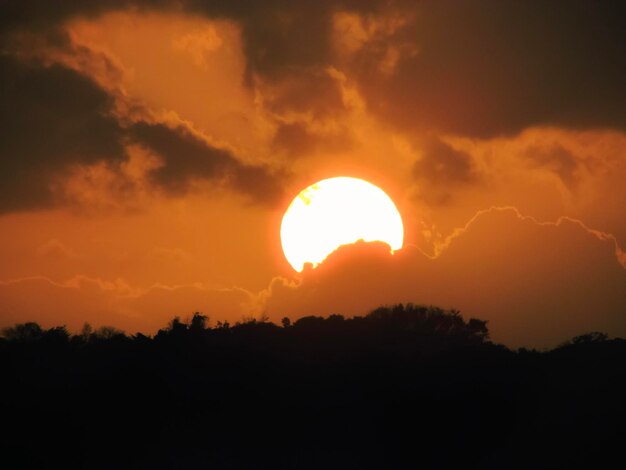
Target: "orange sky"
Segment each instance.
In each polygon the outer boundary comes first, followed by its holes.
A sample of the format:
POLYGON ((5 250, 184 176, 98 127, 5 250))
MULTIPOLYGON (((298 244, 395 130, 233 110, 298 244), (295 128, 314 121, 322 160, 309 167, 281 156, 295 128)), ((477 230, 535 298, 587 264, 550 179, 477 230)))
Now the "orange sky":
POLYGON ((339 2, 332 4, 270 2, 245 8, 226 2, 166 2, 158 9, 145 2, 127 0, 105 6, 82 2, 26 8, 3 1, 0 42, 3 142, 0 147, 0 325, 33 320, 47 326, 63 324, 76 331, 86 322, 152 334, 174 316, 203 311, 214 321, 264 315, 276 322, 285 316, 365 313, 383 303, 410 302, 460 309, 462 314, 488 320, 493 339, 511 346, 549 346, 590 330, 626 336, 626 147, 625 34, 608 5, 576 7, 564 2, 522 7, 491 2, 339 2), (392 256, 376 244, 342 248, 318 268, 299 276, 282 255, 279 236, 281 216, 297 192, 317 180, 341 175, 364 178, 385 190, 397 205, 405 224, 405 248, 392 256))

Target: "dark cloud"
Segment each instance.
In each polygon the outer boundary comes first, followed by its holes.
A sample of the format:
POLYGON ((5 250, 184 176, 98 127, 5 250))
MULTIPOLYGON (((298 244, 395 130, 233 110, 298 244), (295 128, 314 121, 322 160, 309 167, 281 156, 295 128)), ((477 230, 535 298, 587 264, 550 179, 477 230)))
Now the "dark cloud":
POLYGON ((328 65, 332 56, 331 22, 332 16, 336 11, 355 10, 363 12, 371 12, 389 7, 393 2, 374 0, 342 0, 331 2, 312 0, 269 0, 261 2, 252 2, 245 0, 189 0, 182 2, 185 9, 202 13, 210 17, 226 17, 238 21, 242 26, 245 52, 248 59, 249 74, 261 74, 270 78, 278 78, 317 65, 328 65))
POLYGON ((326 151, 330 152, 345 151, 349 150, 353 144, 352 137, 347 129, 341 128, 333 130, 329 132, 313 132, 304 122, 294 122, 292 123, 283 123, 279 125, 273 140, 273 145, 275 149, 286 152, 290 157, 300 157, 308 155, 318 151, 326 151))
POLYGON ((626 128, 626 35, 623 23, 625 5, 619 1, 575 2, 556 0, 541 2, 503 2, 496 0, 465 2, 443 0, 407 4, 406 8, 417 12, 415 23, 406 29, 397 41, 413 41, 419 53, 400 59, 392 77, 379 73, 366 61, 356 56, 353 62, 370 107, 387 120, 406 129, 429 128, 458 134, 485 137, 514 133, 532 125, 558 125, 574 127, 601 127, 626 128))
MULTIPOLYGON (((260 72, 267 77, 276 78, 313 65, 326 64, 330 45, 330 12, 332 8, 328 2, 309 1, 297 2, 281 0, 269 2, 257 2, 256 7, 251 7, 250 2, 245 2, 245 7, 233 9, 227 7, 225 13, 236 17, 243 25, 244 46, 247 59, 249 74, 260 72)), ((208 2, 197 2, 204 6, 208 2)))
POLYGON ((52 202, 49 186, 53 177, 74 164, 89 164, 101 160, 120 161, 126 153, 120 143, 121 129, 117 121, 107 114, 112 104, 112 98, 92 81, 76 72, 56 65, 48 67, 20 62, 4 55, 0 55, 0 125, 3 133, 0 142, 0 212, 46 206, 52 202))
MULTIPOLYGON (((171 1, 116 0, 111 2, 89 0, 54 2, 43 0, 24 2, 0 0, 0 45, 4 51, 12 34, 27 31, 59 41, 54 32, 67 18, 79 16, 92 17, 109 10, 135 8, 185 11, 210 17, 231 19, 241 24, 249 85, 262 83, 266 107, 277 113, 302 112, 319 119, 343 110, 342 96, 335 80, 326 73, 327 66, 336 66, 355 82, 365 98, 368 107, 390 125, 410 131, 429 129, 456 134, 483 137, 514 133, 532 125, 555 125, 575 127, 609 127, 626 129, 626 34, 622 2, 574 2, 559 0, 540 2, 502 2, 498 0, 410 2, 399 1, 335 2, 273 0, 264 2, 183 0, 171 1), (388 33, 377 35, 373 44, 366 43, 348 58, 338 59, 333 48, 332 17, 339 11, 354 11, 373 19, 395 13, 412 20, 388 33), (409 50, 381 69, 380 62, 389 57, 388 51, 409 50)), ((98 86, 76 73, 58 66, 35 68, 2 56, 3 141, 0 145, 2 156, 2 210, 40 206, 49 200, 49 174, 70 164, 123 158, 119 124, 106 114, 111 99, 98 86)), ((154 181, 172 192, 184 190, 190 178, 228 174, 231 181, 252 180, 251 173, 265 179, 267 171, 240 167, 228 152, 203 146, 186 135, 169 130, 170 136, 143 135, 145 141, 164 157, 166 165, 154 173, 154 181), (182 156, 176 145, 190 154, 182 156)), ((429 173, 432 178, 461 182, 473 176, 463 155, 444 149, 438 158, 428 157, 416 166, 416 172, 429 173)), ((288 124, 279 129, 275 143, 297 149, 311 149, 311 135, 297 125, 288 124)), ((542 163, 552 167, 565 180, 573 174, 565 160, 551 157, 542 163)), ((148 124, 130 130, 136 137, 151 132, 148 124)), ((261 187, 271 185, 269 175, 261 187)))
POLYGON ((55 25, 65 18, 78 15, 97 15, 103 11, 133 7, 184 11, 237 21, 242 27, 249 83, 257 76, 269 81, 281 82, 291 77, 298 83, 284 99, 300 109, 339 106, 337 101, 329 101, 318 93, 332 94, 335 85, 329 82, 316 82, 321 70, 330 65, 337 65, 351 76, 356 76, 370 107, 391 123, 408 129, 429 128, 459 134, 485 137, 513 133, 533 125, 549 124, 576 127, 626 127, 626 32, 623 24, 625 5, 616 1, 573 2, 566 0, 549 0, 541 2, 504 2, 497 0, 462 2, 447 0, 424 2, 397 1, 335 2, 273 0, 264 2, 187 0, 150 2, 139 0, 120 0, 108 2, 70 0, 65 2, 0 0, 2 11, 0 26, 4 32, 55 25), (354 11, 374 17, 396 12, 414 22, 363 47, 347 63, 333 64, 332 17, 337 11, 354 11), (398 51, 412 43, 414 53, 401 55, 390 73, 379 70, 380 61, 395 47, 398 51))
POLYGON ((452 198, 452 192, 462 187, 481 181, 481 176, 475 167, 472 157, 468 153, 455 149, 448 144, 434 137, 430 137, 422 140, 419 145, 420 157, 413 165, 412 170, 414 179, 417 183, 417 196, 430 204, 440 205, 449 203, 452 198))
MULTIPOLYGON (((330 46, 330 15, 341 5, 308 0, 296 2, 286 0, 271 0, 264 2, 221 0, 116 0, 105 2, 94 0, 69 0, 61 2, 51 2, 47 0, 34 0, 27 2, 15 2, 11 0, 0 0, 1 15, 0 26, 3 32, 11 33, 22 29, 41 30, 55 26, 69 18, 79 16, 96 16, 107 11, 137 8, 192 12, 210 17, 227 18, 238 21, 242 27, 245 53, 248 58, 248 76, 260 72, 269 77, 277 77, 298 69, 297 68, 326 63, 330 46)), ((362 2, 364 7, 369 2, 362 2)))
POLYGON ((277 148, 285 150, 290 154, 300 156, 309 153, 316 145, 316 137, 310 133, 302 123, 295 122, 293 123, 280 124, 274 137, 273 143, 277 148))
POLYGON ((221 184, 226 184, 237 191, 251 197, 256 201, 274 202, 281 194, 281 189, 278 183, 278 177, 272 174, 265 168, 241 164, 228 150, 217 148, 182 126, 170 127, 164 124, 140 122, 130 127, 128 133, 130 138, 148 148, 163 159, 161 166, 151 172, 152 182, 172 194, 181 194, 189 190, 189 184, 195 180, 211 180, 221 184))
POLYGON ((334 11, 358 5, 360 9, 369 8, 370 1, 345 0, 340 3, 309 1, 270 0, 266 2, 186 0, 179 1, 117 0, 109 2, 69 0, 65 2, 50 2, 46 0, 34 0, 30 2, 16 2, 0 0, 0 7, 3 13, 0 20, 0 37, 23 30, 43 32, 55 28, 69 18, 79 16, 93 17, 107 11, 139 8, 166 11, 180 11, 203 15, 210 18, 224 18, 236 21, 241 27, 246 64, 246 81, 253 86, 256 77, 281 84, 282 92, 268 101, 269 106, 275 106, 277 111, 288 109, 323 114, 341 106, 341 96, 335 82, 324 72, 331 59, 331 18, 334 11))
MULTIPOLYGON (((266 78, 278 80, 331 64, 333 60, 331 37, 331 18, 336 11, 347 10, 381 16, 396 10, 415 19, 412 25, 390 35, 386 46, 380 38, 372 47, 364 47, 360 59, 348 65, 348 75, 356 75, 370 107, 392 123, 411 129, 426 127, 459 134, 485 137, 513 133, 533 125, 561 125, 573 127, 626 127, 626 30, 623 26, 625 7, 620 1, 574 2, 564 0, 550 0, 543 2, 503 2, 496 0, 465 2, 444 0, 427 2, 290 2, 286 1, 260 2, 256 8, 237 2, 194 2, 209 15, 217 11, 242 23, 249 70, 266 78), (375 70, 389 45, 401 49, 412 43, 418 53, 401 56, 391 77, 375 70)), ((301 99, 300 108, 317 106, 340 107, 340 102, 327 99, 323 94, 332 94, 333 84, 321 82, 315 84, 302 81, 306 84, 287 98, 295 102, 301 99)))
POLYGON ((115 99, 88 77, 60 65, 45 66, 40 63, 22 61, 6 55, 0 55, 0 127, 2 131, 0 142, 0 213, 49 207, 56 203, 51 187, 64 177, 75 166, 106 162, 113 169, 127 158, 125 142, 134 141, 149 148, 163 158, 163 166, 151 172, 152 182, 172 194, 185 192, 193 180, 212 180, 229 187, 259 202, 272 202, 281 196, 280 178, 263 167, 248 166, 241 163, 228 151, 214 147, 183 127, 171 128, 163 124, 137 123, 128 127, 111 114, 115 99))
POLYGON ((419 180, 426 180, 433 184, 471 183, 477 179, 477 174, 475 170, 471 156, 467 152, 456 150, 448 144, 436 138, 424 140, 421 146, 422 153, 421 158, 414 163, 413 170, 414 177, 419 180))
POLYGON ((223 176, 227 169, 234 164, 234 160, 226 150, 214 148, 182 127, 171 128, 163 124, 152 124, 141 122, 132 126, 129 131, 131 138, 148 148, 163 158, 163 165, 157 169, 152 171, 151 175, 155 183, 172 193, 184 192, 190 179, 223 176))
POLYGON ((344 108, 342 94, 337 81, 324 70, 313 68, 306 68, 277 80, 275 89, 269 88, 265 98, 267 106, 279 113, 286 113, 292 111, 308 114, 315 118, 325 117, 336 113, 344 108))
POLYGON ((571 187, 575 185, 576 181, 576 172, 579 166, 577 158, 569 151, 560 145, 555 144, 547 148, 536 146, 531 146, 525 153, 525 157, 531 162, 538 167, 544 168, 556 174, 566 186, 571 187))
POLYGON ((255 166, 243 165, 237 164, 227 174, 228 181, 231 187, 243 194, 248 196, 251 201, 257 203, 273 204, 281 200, 284 196, 284 188, 281 184, 285 175, 281 172, 270 172, 265 167, 255 166))
POLYGON ((192 9, 201 9, 223 15, 239 10, 243 11, 245 2, 237 2, 226 0, 217 1, 205 0, 109 0, 105 2, 98 0, 64 0, 60 1, 40 0, 31 0, 27 2, 18 2, 11 0, 0 0, 0 38, 7 34, 22 30, 43 31, 57 26, 66 20, 81 16, 92 18, 104 13, 111 11, 132 9, 149 11, 158 10, 181 11, 185 8, 192 9))
MULTIPOLYGON (((60 1, 34 0, 27 2, 17 2, 10 0, 0 0, 0 38, 6 39, 6 36, 21 30, 44 31, 53 28, 66 19, 81 15, 93 16, 113 9, 127 8, 131 5, 141 3, 130 0, 114 0, 107 2, 101 2, 97 0, 68 0, 60 1)), ((155 1, 155 6, 162 2, 155 1)))

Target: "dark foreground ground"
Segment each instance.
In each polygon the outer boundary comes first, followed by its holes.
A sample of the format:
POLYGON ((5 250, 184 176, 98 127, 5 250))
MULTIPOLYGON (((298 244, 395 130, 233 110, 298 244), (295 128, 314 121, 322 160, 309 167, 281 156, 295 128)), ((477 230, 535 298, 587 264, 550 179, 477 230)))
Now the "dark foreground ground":
POLYGON ((484 321, 464 321, 457 313, 411 306, 380 309, 365 317, 347 320, 335 315, 326 319, 311 317, 280 327, 263 321, 207 328, 203 317, 196 315, 189 324, 177 320, 152 339, 141 335, 127 337, 109 328, 70 337, 62 328, 43 330, 30 323, 5 330, 5 339, 0 342, 0 365, 2 373, 0 467, 8 469, 28 468, 159 469, 349 469, 480 468, 489 469, 626 468, 626 340, 609 340, 598 334, 584 335, 550 352, 514 351, 490 343, 484 321))

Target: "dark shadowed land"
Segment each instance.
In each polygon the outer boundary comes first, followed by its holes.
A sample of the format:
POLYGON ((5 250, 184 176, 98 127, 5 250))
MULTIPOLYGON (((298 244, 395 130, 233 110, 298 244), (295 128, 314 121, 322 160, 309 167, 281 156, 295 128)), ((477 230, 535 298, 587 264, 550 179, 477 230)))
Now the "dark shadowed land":
POLYGON ((63 327, 44 330, 32 322, 5 329, 0 345, 2 428, 6 434, 0 445, 3 468, 111 468, 323 469, 486 468, 499 469, 608 468, 611 461, 623 462, 623 445, 626 434, 626 341, 595 333, 579 336, 551 351, 511 350, 489 342, 486 322, 463 319, 458 312, 400 305, 376 310, 366 316, 346 319, 338 315, 302 318, 292 324, 287 318, 281 326, 261 321, 208 326, 207 318, 197 313, 187 323, 176 319, 154 337, 128 336, 110 327, 70 336, 63 327))

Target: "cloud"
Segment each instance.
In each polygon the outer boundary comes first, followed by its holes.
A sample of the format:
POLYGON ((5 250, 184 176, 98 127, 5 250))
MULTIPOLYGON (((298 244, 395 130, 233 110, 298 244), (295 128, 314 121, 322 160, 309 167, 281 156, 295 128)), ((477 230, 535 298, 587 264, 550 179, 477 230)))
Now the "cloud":
POLYGON ((3 2, 2 30, 6 33, 54 26, 71 17, 92 15, 139 6, 144 9, 179 11, 236 21, 241 27, 249 85, 254 85, 258 79, 266 83, 287 83, 290 91, 277 104, 327 111, 340 103, 323 97, 332 95, 333 84, 320 79, 320 72, 332 65, 356 80, 370 108, 387 122, 405 129, 427 128, 455 134, 485 137, 513 133, 534 125, 557 125, 575 127, 610 127, 624 129, 626 125, 626 92, 622 85, 626 80, 626 33, 621 23, 622 7, 618 2, 590 2, 574 5, 565 0, 528 4, 484 0, 460 5, 453 1, 430 2, 290 2, 279 0, 254 4, 226 1, 206 2, 197 0, 148 2, 137 0, 122 0, 115 2, 3 2))
POLYGON ((548 148, 544 148, 536 146, 532 146, 527 149, 526 158, 537 166, 544 168, 555 173, 567 187, 571 187, 575 185, 576 181, 576 173, 579 163, 577 158, 569 151, 558 144, 554 144, 548 148))
MULTIPOLYGON (((440 140, 455 150, 470 156, 476 180, 466 183, 460 180, 453 184, 428 185, 428 179, 414 180, 411 194, 416 213, 435 237, 444 237, 452 230, 463 223, 479 210, 493 206, 514 206, 526 214, 531 214, 541 220, 555 220, 562 214, 584 221, 587 225, 614 234, 622 245, 626 245, 626 221, 616 209, 626 202, 626 188, 620 183, 626 176, 626 133, 603 130, 590 130, 580 131, 549 127, 531 128, 518 135, 500 138, 481 139, 439 136, 440 140)), ((420 135, 407 143, 413 162, 420 157, 420 135)))
MULTIPOLYGON (((295 3, 277 0, 255 4, 226 1, 209 2, 190 0, 179 2, 174 0, 155 2, 143 0, 122 0, 105 4, 93 1, 69 1, 59 5, 52 5, 47 2, 36 0, 28 5, 12 2, 3 2, 3 17, 0 21, 0 29, 6 38, 22 31, 34 31, 40 34, 60 26, 67 20, 82 16, 95 17, 110 11, 121 11, 129 9, 168 11, 203 15, 209 18, 234 20, 241 26, 244 51, 246 58, 246 80, 250 86, 259 78, 271 81, 286 80, 287 100, 294 99, 299 107, 306 106, 318 112, 321 103, 327 103, 318 96, 320 91, 325 95, 332 95, 336 88, 332 81, 323 79, 323 72, 329 62, 330 44, 330 16, 335 7, 323 2, 301 2, 295 3), (310 87, 317 91, 311 94, 310 87)), ((178 45, 188 49, 191 45, 193 54, 200 60, 198 46, 205 50, 215 46, 215 38, 189 37, 178 45)), ((323 109, 329 107, 330 103, 321 105, 323 109)))
POLYGON ((283 115, 305 115, 315 119, 336 115, 344 109, 343 97, 340 86, 335 77, 324 68, 311 67, 293 71, 285 77, 278 77, 271 81, 263 80, 258 84, 262 90, 266 106, 274 112, 283 115))
MULTIPOLYGON (((616 235, 623 245, 626 229, 619 207, 624 207, 624 133, 602 129, 566 130, 562 128, 626 128, 624 30, 614 4, 595 2, 579 6, 560 0, 529 5, 482 0, 475 3, 439 2, 299 2, 165 1, 121 0, 107 3, 80 0, 15 2, 0 0, 1 98, 0 213, 43 208, 69 200, 91 207, 129 206, 134 194, 143 191, 133 207, 156 207, 164 201, 154 193, 177 196, 201 190, 232 190, 254 201, 270 203, 281 198, 285 161, 302 181, 344 172, 386 182, 406 217, 407 235, 425 228, 439 244, 435 260, 414 249, 366 262, 361 269, 387 268, 394 283, 370 284, 373 297, 358 296, 363 302, 396 292, 402 300, 441 302, 482 313, 478 298, 451 283, 454 276, 462 289, 491 269, 491 282, 473 286, 497 292, 487 299, 502 299, 509 312, 518 312, 511 299, 544 313, 551 298, 555 305, 566 305, 566 290, 590 310, 579 269, 587 265, 591 282, 608 280, 596 290, 609 300, 615 281, 608 262, 625 258, 615 239, 566 217, 551 226, 512 213, 508 220, 492 210, 480 212, 469 225, 446 239, 446 234, 484 206, 511 205, 550 221, 563 212, 616 235), (536 285, 529 268, 518 275, 538 296, 517 299, 499 279, 517 282, 510 273, 532 261, 544 285, 536 285), (544 290, 562 277, 580 287, 564 284, 561 294, 544 290), (569 269, 548 275, 547 259, 569 269), (407 187, 418 196, 401 208, 407 187), (449 253, 457 253, 445 273, 441 267, 449 253), (508 242, 496 259, 490 250, 504 241, 508 242), (470 259, 455 250, 459 245, 477 256, 470 259), (544 238, 558 258, 544 251, 544 238), (314 154, 316 158, 295 160, 294 156, 314 154), (147 46, 161 54, 143 54, 147 46), (583 252, 569 242, 578 239, 583 252)), ((294 310, 343 307, 329 293, 276 280, 264 295, 272 302, 293 297, 294 310)), ((232 216, 231 229, 244 233, 249 212, 235 220, 236 206, 214 208, 209 218, 232 216)), ((485 307, 499 336, 513 339, 513 320, 501 325, 495 303, 485 307)), ((359 293, 360 272, 350 281, 351 261, 337 281, 359 293)), ((51 243, 40 258, 61 257, 63 247, 51 243)), ((210 269, 235 272, 238 268, 229 260, 210 269)), ((580 321, 565 324, 584 327, 582 307, 572 306, 580 321)), ((59 277, 86 270, 66 265, 59 277)), ((63 236, 52 232, 31 248, 63 236)), ((190 241, 172 240, 173 245, 188 249, 190 241)), ((95 277, 104 269, 100 264, 88 273, 95 277)), ((253 266, 243 276, 266 269, 253 266)))
POLYGON ((439 139, 431 137, 423 140, 421 144, 421 157, 413 163, 412 172, 414 178, 418 184, 418 194, 420 198, 431 204, 437 205, 450 202, 453 190, 458 191, 459 187, 475 183, 480 180, 480 176, 475 166, 471 155, 464 151, 456 149, 439 139))
POLYGON ((272 142, 274 150, 285 152, 290 158, 296 158, 310 155, 315 153, 324 152, 328 153, 346 151, 350 150, 354 144, 352 137, 347 129, 340 128, 338 129, 331 125, 329 129, 314 129, 305 122, 294 121, 287 123, 279 123, 272 142))
POLYGON ((301 123, 295 122, 293 123, 287 123, 279 125, 273 141, 274 145, 279 149, 283 149, 294 155, 299 156, 309 153, 316 147, 318 139, 308 131, 305 125, 301 123))
POLYGON ((332 17, 333 33, 333 48, 338 60, 351 62, 356 68, 389 77, 395 73, 397 65, 403 60, 419 54, 419 49, 407 34, 408 27, 414 20, 414 12, 406 10, 401 12, 396 8, 384 8, 379 11, 368 14, 363 14, 356 11, 339 11, 334 13, 332 17))
POLYGON ((344 247, 334 253, 319 267, 295 279, 276 277, 266 289, 258 293, 236 287, 222 287, 198 283, 135 285, 123 279, 74 276, 60 282, 41 276, 0 281, 0 314, 5 324, 34 320, 48 326, 63 323, 77 330, 85 320, 97 325, 112 324, 130 331, 154 332, 174 316, 202 311, 214 320, 239 321, 245 316, 267 313, 274 322, 287 315, 293 319, 307 315, 362 314, 382 304, 409 302, 459 309, 464 315, 488 320, 493 339, 509 346, 543 347, 552 346, 581 333, 598 330, 617 336, 626 336, 626 256, 612 235, 588 228, 579 221, 565 218, 552 222, 541 222, 521 214, 513 208, 494 208, 481 212, 449 237, 434 257, 413 246, 408 246, 392 255, 384 243, 359 243, 344 247))
POLYGON ((5 55, 0 55, 0 90, 2 105, 0 109, 0 125, 3 131, 3 137, 0 141, 0 212, 49 206, 53 200, 50 188, 53 178, 72 165, 91 164, 103 159, 119 163, 126 155, 120 140, 122 130, 117 120, 108 114, 112 105, 112 98, 91 80, 73 71, 58 65, 45 66, 21 62, 5 55))
POLYGON ((201 31, 187 34, 173 42, 173 46, 177 49, 186 52, 191 55, 195 64, 201 67, 208 67, 206 60, 206 55, 218 49, 223 46, 223 41, 215 27, 209 27, 201 31))
POLYGON ((266 168, 245 165, 237 160, 229 150, 216 147, 206 141, 198 134, 183 126, 172 127, 158 123, 139 122, 131 126, 128 133, 134 141, 150 149, 163 159, 162 165, 152 171, 150 175, 154 183, 172 194, 180 194, 188 190, 190 183, 195 180, 206 179, 228 184, 232 188, 251 197, 256 201, 274 201, 283 194, 276 178, 266 168))
POLYGON ((3 32, 13 33, 25 29, 44 30, 58 25, 70 18, 81 16, 96 16, 109 11, 118 11, 138 7, 147 10, 164 10, 202 14, 212 18, 228 18, 239 22, 242 27, 250 76, 256 73, 276 77, 301 66, 305 67, 326 62, 330 47, 330 15, 337 7, 321 2, 290 2, 283 0, 274 0, 257 4, 234 2, 226 0, 207 2, 200 0, 162 0, 157 2, 144 0, 119 0, 104 4, 100 2, 72 0, 56 4, 41 0, 35 0, 27 5, 10 1, 2 0, 3 15, 0 24, 3 32))
POLYGON ((28 5, 21 2, 14 2, 10 0, 0 0, 0 7, 3 12, 0 22, 0 39, 7 35, 13 34, 17 31, 26 29, 37 30, 44 30, 56 25, 67 18, 75 15, 88 14, 97 14, 112 8, 123 8, 130 5, 133 1, 120 0, 105 5, 96 1, 69 0, 57 3, 52 3, 45 0, 35 0, 28 5))
POLYGON ((4 130, 0 144, 0 212, 47 208, 63 202, 68 193, 66 186, 75 175, 110 175, 119 194, 138 189, 125 170, 129 161, 128 144, 139 144, 161 157, 161 167, 146 167, 153 185, 171 195, 185 193, 193 181, 211 181, 245 195, 255 202, 272 203, 282 196, 281 176, 265 167, 241 163, 231 151, 212 145, 204 136, 181 123, 175 125, 143 120, 148 119, 146 110, 139 112, 134 106, 132 119, 125 115, 115 91, 102 88, 95 80, 67 66, 56 63, 47 65, 40 60, 23 60, 4 54, 0 58, 0 95, 3 105, 0 110, 0 124, 4 130))
POLYGON ((436 257, 427 256, 415 247, 409 246, 391 256, 384 244, 358 244, 342 248, 329 257, 320 267, 305 274, 298 283, 276 279, 265 294, 266 310, 274 320, 288 313, 294 317, 335 313, 362 314, 381 304, 409 302, 460 309, 464 315, 488 320, 493 339, 513 347, 521 346, 544 347, 551 346, 586 331, 599 330, 618 336, 626 335, 626 266, 623 252, 610 235, 591 230, 578 221, 566 218, 550 223, 541 223, 531 218, 522 216, 513 208, 495 208, 480 213, 464 228, 454 234, 436 257))
POLYGON ((414 176, 418 179, 424 179, 429 180, 436 184, 470 183, 476 180, 477 176, 473 166, 472 157, 466 152, 457 150, 448 144, 438 139, 435 138, 426 140, 422 147, 422 155, 420 159, 415 162, 413 169, 414 176))
POLYGON ((235 161, 227 150, 215 148, 184 127, 171 128, 164 124, 140 122, 133 125, 130 129, 129 134, 134 141, 145 146, 163 158, 163 165, 152 171, 151 175, 155 183, 173 193, 180 193, 187 189, 187 185, 190 179, 206 177, 212 178, 223 177, 228 170, 235 165, 235 161))
MULTIPOLYGON (((333 12, 342 5, 316 1, 293 2, 282 0, 272 0, 265 2, 252 4, 226 1, 206 2, 199 0, 192 0, 186 3, 188 11, 201 13, 211 17, 227 17, 241 23, 248 66, 247 74, 250 79, 256 74, 275 79, 312 66, 327 64, 331 48, 331 17, 333 12)), ((343 4, 362 4, 361 8, 366 8, 370 2, 362 2, 344 1, 343 4)))
POLYGON ((622 5, 610 2, 597 2, 574 5, 566 1, 526 3, 483 0, 478 2, 404 2, 398 4, 408 18, 413 13, 414 21, 389 38, 387 47, 411 42, 418 52, 400 57, 391 74, 379 72, 379 63, 367 59, 373 53, 366 47, 356 49, 343 68, 357 75, 369 107, 388 122, 407 130, 434 129, 453 134, 484 137, 515 133, 535 125, 557 125, 571 127, 610 127, 622 129, 626 127, 626 92, 622 84, 626 79, 626 33, 618 18, 623 16, 622 5))

